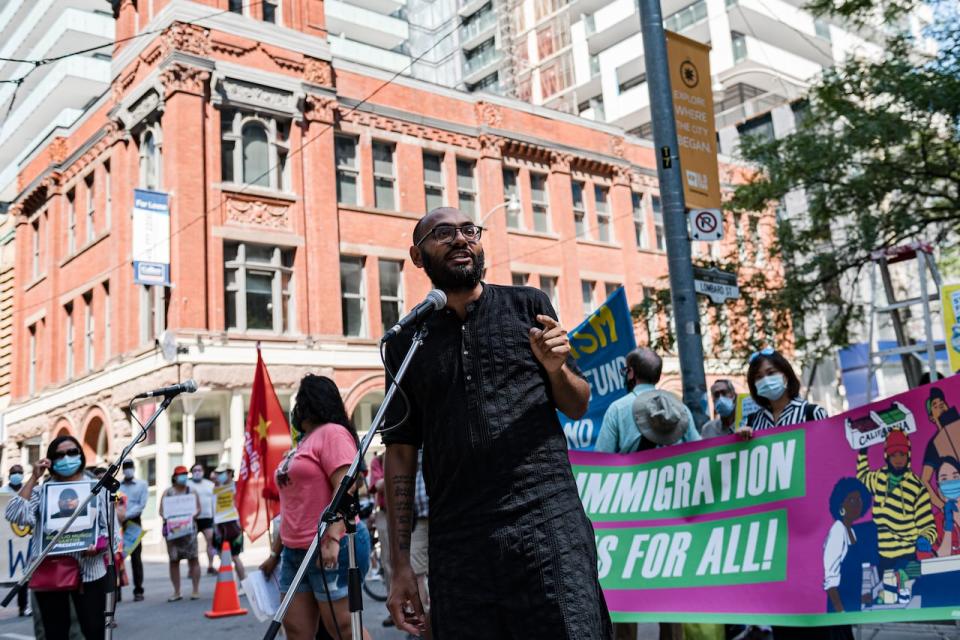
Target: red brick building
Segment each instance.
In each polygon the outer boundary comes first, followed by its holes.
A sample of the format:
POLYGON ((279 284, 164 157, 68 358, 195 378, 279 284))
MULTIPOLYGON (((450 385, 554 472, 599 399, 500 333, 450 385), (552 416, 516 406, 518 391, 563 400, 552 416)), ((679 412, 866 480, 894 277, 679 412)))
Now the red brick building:
POLYGON ((135 451, 140 475, 162 489, 176 463, 238 461, 256 342, 260 341, 283 404, 307 370, 333 375, 360 427, 367 425, 384 392, 376 340, 385 326, 421 299, 431 286, 407 258, 412 225, 427 209, 445 203, 484 218, 488 281, 541 287, 552 297, 565 325, 571 328, 614 287, 625 284, 630 302, 640 301, 646 287, 663 286, 666 264, 651 145, 614 128, 505 99, 461 93, 332 58, 325 39, 322 0, 283 0, 278 25, 259 21, 255 4, 249 17, 228 12, 228 0, 113 0, 117 24, 112 91, 100 98, 71 129, 55 131, 24 163, 13 214, 16 218, 13 406, 6 413, 5 459, 34 460, 52 437, 66 431, 81 439, 91 459, 115 453, 132 432, 127 403, 136 393, 193 377, 202 391, 177 402, 145 444, 135 451), (135 187, 168 194, 170 287, 134 284, 132 210, 135 187), (521 212, 502 205, 512 194, 519 198, 521 212), (170 343, 165 356, 157 343, 162 337, 170 343))

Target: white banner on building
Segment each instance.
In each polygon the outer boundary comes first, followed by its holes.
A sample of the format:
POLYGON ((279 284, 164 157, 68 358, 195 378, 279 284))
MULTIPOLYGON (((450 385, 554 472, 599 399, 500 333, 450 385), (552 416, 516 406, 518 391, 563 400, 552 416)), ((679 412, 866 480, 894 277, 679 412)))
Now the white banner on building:
POLYGON ((134 270, 134 280, 135 284, 170 286, 170 218, 168 197, 167 193, 135 189, 134 194, 133 221, 133 250, 132 255, 134 270))

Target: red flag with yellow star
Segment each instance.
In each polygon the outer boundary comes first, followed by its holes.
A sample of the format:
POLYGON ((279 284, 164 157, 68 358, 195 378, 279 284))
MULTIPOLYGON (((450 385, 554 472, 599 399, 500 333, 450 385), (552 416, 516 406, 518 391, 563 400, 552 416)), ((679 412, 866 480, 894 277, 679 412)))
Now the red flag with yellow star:
POLYGON ((290 430, 286 419, 286 415, 279 402, 258 345, 257 352, 257 363, 246 424, 243 457, 238 476, 236 501, 242 527, 251 540, 255 540, 268 530, 270 521, 279 513, 279 495, 275 480, 275 472, 291 445, 290 430))

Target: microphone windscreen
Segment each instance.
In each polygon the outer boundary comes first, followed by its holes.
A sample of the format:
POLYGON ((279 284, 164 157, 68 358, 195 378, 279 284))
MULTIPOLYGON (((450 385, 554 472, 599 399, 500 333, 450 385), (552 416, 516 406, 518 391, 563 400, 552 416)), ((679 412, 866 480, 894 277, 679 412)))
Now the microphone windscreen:
POLYGON ((188 379, 188 380, 182 383, 183 388, 184 392, 189 393, 193 393, 197 391, 198 387, 196 381, 192 379, 188 379))
POLYGON ((443 291, 438 289, 433 289, 427 294, 426 299, 431 301, 435 310, 440 310, 445 307, 447 301, 447 297, 443 291))

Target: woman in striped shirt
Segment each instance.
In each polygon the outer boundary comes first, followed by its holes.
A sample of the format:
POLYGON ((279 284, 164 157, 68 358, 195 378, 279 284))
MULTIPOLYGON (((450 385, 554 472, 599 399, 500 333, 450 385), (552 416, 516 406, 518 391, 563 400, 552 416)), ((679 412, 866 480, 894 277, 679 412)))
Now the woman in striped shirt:
MULTIPOLYGON (((823 408, 800 398, 800 381, 789 361, 779 352, 771 348, 766 348, 750 356, 747 380, 752 398, 761 409, 746 417, 736 433, 742 438, 751 438, 754 431, 801 424, 826 418, 827 414, 823 408)), ((852 626, 847 625, 814 628, 802 627, 773 627, 773 640, 853 640, 852 626)))
POLYGON ((743 438, 752 437, 753 431, 800 424, 823 419, 828 416, 823 408, 800 398, 800 381, 789 362, 780 352, 768 347, 751 355, 747 376, 748 384, 752 398, 761 409, 745 417, 736 433, 743 438))
MULTIPOLYGON (((105 636, 106 580, 105 558, 107 551, 107 544, 95 544, 81 552, 68 554, 79 562, 82 585, 78 590, 35 592, 47 640, 69 640, 71 619, 70 598, 73 602, 77 619, 86 640, 100 640, 105 636)), ((45 457, 34 465, 32 475, 23 485, 19 494, 13 496, 4 513, 7 520, 20 526, 29 526, 34 529, 29 552, 33 558, 41 552, 43 529, 41 502, 42 491, 37 485, 47 470, 54 482, 84 481, 85 456, 79 442, 71 436, 61 436, 51 441, 45 457)), ((97 530, 105 533, 107 529, 106 510, 106 494, 102 491, 89 508, 95 510, 98 521, 97 530)))

